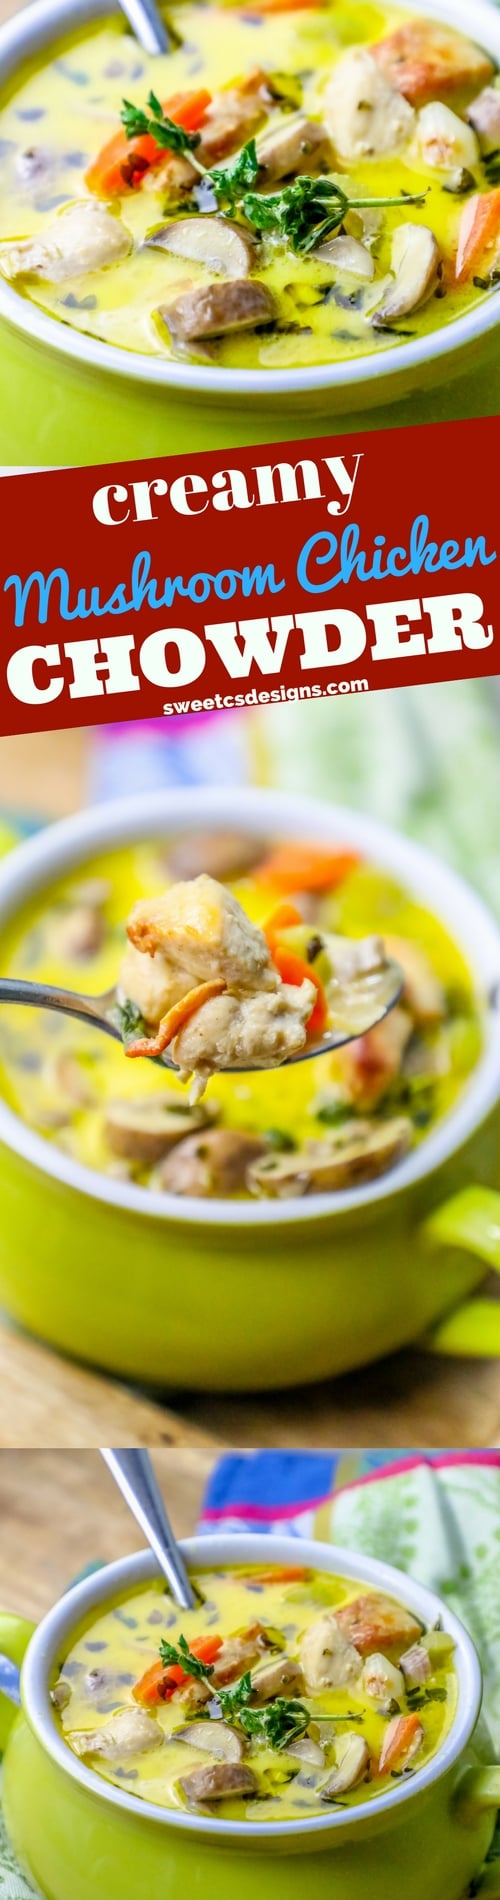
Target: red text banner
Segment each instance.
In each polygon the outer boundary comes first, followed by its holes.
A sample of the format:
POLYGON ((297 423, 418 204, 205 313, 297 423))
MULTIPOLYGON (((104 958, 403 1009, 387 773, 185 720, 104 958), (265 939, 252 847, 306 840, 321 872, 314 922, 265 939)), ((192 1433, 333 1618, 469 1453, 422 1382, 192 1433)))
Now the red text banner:
POLYGON ((148 461, 6 476, 2 479, 0 731, 3 735, 62 727, 164 717, 297 699, 333 697, 500 672, 499 542, 495 482, 490 478, 499 458, 500 420, 491 419, 319 439, 148 461))

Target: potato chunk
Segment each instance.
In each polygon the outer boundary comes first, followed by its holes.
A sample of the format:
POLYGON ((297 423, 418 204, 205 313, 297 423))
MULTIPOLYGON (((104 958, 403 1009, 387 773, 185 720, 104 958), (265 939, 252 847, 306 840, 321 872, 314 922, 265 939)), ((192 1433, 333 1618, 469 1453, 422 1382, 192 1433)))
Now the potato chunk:
POLYGON ((373 55, 389 81, 414 105, 418 106, 453 90, 478 87, 490 78, 494 69, 488 54, 454 28, 430 19, 412 17, 388 36, 375 44, 372 49, 373 55))

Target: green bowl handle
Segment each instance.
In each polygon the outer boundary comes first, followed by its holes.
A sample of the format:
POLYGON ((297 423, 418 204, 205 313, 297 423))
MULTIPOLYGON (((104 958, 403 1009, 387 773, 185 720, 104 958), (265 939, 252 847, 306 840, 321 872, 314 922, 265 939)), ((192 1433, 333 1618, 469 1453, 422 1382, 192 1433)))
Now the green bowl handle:
MULTIPOLYGON (((420 1229, 424 1243, 433 1248, 444 1246, 459 1247, 477 1255, 490 1267, 500 1273, 500 1194, 485 1187, 471 1186, 461 1191, 438 1207, 420 1229)), ((425 1350, 443 1354, 492 1358, 500 1356, 500 1304, 491 1299, 478 1297, 464 1302, 438 1322, 419 1343, 425 1350)))
MULTIPOLYGON (((2 1658, 13 1664, 16 1671, 20 1668, 30 1640, 36 1626, 24 1618, 5 1613, 0 1615, 0 1682, 2 1658)), ((0 1753, 3 1751, 12 1725, 16 1717, 18 1706, 17 1697, 8 1688, 0 1688, 0 1753)))
POLYGON ((480 1880, 478 1891, 478 1900, 500 1900, 500 1860, 497 1860, 486 1866, 480 1880))
POLYGON ((500 1809, 500 1764, 491 1767, 469 1768, 461 1777, 454 1796, 455 1810, 458 1819, 466 1826, 474 1826, 482 1814, 500 1809))

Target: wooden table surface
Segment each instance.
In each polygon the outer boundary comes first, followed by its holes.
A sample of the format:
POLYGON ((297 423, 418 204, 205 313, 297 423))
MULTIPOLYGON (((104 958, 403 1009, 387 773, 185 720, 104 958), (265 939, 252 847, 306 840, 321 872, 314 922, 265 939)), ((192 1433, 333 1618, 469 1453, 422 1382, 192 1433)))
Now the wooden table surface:
MULTIPOLYGON (((0 1610, 14 1611, 37 1621, 81 1570, 94 1560, 110 1561, 141 1547, 142 1539, 97 1451, 5 1450, 0 1458, 0 1610)), ((205 1485, 214 1460, 213 1451, 186 1449, 154 1451, 154 1464, 176 1535, 183 1537, 195 1532, 205 1485)))

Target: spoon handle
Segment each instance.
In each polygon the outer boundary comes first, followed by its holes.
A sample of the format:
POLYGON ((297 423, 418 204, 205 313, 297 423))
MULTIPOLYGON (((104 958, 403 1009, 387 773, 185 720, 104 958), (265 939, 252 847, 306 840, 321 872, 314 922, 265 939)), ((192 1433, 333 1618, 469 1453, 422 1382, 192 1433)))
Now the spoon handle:
POLYGON ((87 997, 59 987, 33 981, 0 977, 0 1002, 16 1005, 23 1005, 38 1009, 48 1009, 71 1016, 77 1019, 83 1019, 121 1042, 121 1034, 119 1029, 105 1013, 106 998, 96 997, 87 997))
POLYGON ((170 51, 171 41, 169 33, 156 5, 156 0, 121 0, 122 9, 126 16, 137 40, 147 54, 154 56, 170 51))
POLYGON ((101 1448, 102 1454, 125 1500, 140 1526, 156 1556, 177 1603, 186 1610, 197 1606, 197 1598, 191 1584, 166 1511, 148 1452, 137 1448, 120 1450, 101 1448))

